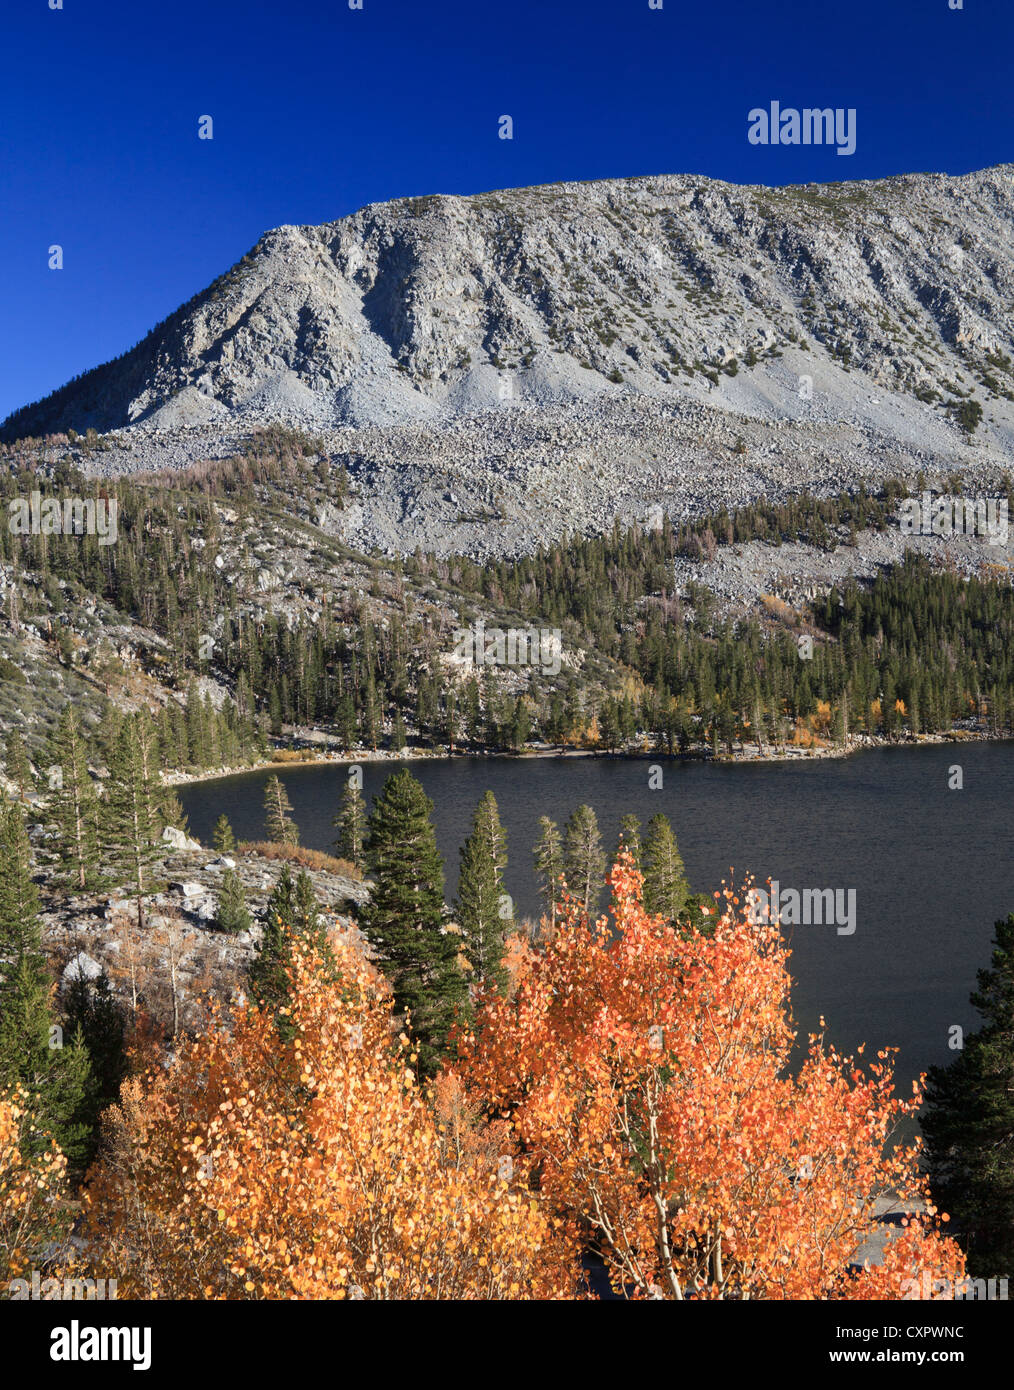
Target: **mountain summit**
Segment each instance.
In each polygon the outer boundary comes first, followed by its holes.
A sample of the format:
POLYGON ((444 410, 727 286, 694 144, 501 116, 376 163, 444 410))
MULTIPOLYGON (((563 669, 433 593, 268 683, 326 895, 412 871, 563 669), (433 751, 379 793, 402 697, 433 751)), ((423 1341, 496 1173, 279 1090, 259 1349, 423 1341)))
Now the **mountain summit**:
POLYGON ((737 186, 696 176, 664 176, 553 185, 466 197, 432 196, 380 203, 323 226, 285 226, 267 233, 238 264, 151 331, 135 348, 8 417, 1 431, 6 439, 76 428, 106 431, 144 422, 158 431, 278 420, 310 428, 439 424, 518 406, 550 407, 617 393, 675 401, 690 395, 752 413, 779 356, 790 351, 800 380, 809 361, 831 395, 860 399, 872 387, 933 399, 962 374, 1004 371, 1014 343, 1014 164, 959 177, 921 173, 875 181, 782 187, 737 186))

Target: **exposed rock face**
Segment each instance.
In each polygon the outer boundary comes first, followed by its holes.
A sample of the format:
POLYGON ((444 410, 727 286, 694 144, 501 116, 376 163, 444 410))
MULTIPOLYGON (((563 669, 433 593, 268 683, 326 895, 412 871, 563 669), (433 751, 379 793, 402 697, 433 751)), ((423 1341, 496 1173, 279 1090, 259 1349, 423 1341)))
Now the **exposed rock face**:
POLYGON ((235 267, 152 331, 137 347, 7 420, 6 437, 91 426, 103 431, 145 421, 162 429, 278 418, 316 428, 434 422, 527 405, 552 406, 625 391, 676 400, 703 382, 684 370, 695 362, 716 366, 772 350, 796 337, 877 383, 912 386, 954 377, 965 349, 1011 352, 1014 329, 1014 165, 964 176, 912 175, 878 181, 768 189, 680 175, 553 185, 464 198, 436 196, 372 205, 336 223, 271 230, 235 267))
MULTIPOLYGON (((143 1007, 165 1023, 172 1015, 166 996, 171 968, 175 973, 183 1027, 195 1026, 203 1019, 204 995, 210 991, 225 999, 243 991, 266 915, 268 898, 281 870, 281 862, 244 853, 209 861, 208 852, 199 847, 171 854, 157 866, 155 877, 167 879, 167 891, 153 893, 145 902, 145 931, 138 933, 136 899, 115 894, 87 894, 47 901, 41 916, 44 946, 58 968, 63 989, 78 979, 92 980, 107 972, 116 998, 128 1005, 136 988, 143 1007), (215 927, 223 869, 233 865, 242 885, 252 918, 252 931, 229 936, 215 927)), ((368 898, 369 885, 323 870, 308 870, 326 925, 343 941, 369 955, 369 950, 350 914, 368 898)))

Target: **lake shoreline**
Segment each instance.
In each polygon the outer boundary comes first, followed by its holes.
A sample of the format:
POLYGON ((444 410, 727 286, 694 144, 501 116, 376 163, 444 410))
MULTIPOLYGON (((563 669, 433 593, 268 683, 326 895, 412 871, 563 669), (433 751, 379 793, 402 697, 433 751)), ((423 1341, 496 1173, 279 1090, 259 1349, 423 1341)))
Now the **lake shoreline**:
POLYGON ((740 744, 733 752, 704 750, 671 754, 659 751, 630 750, 611 752, 594 749, 535 748, 516 753, 499 750, 477 750, 457 748, 453 751, 405 748, 399 754, 387 750, 335 753, 283 760, 267 759, 246 765, 189 773, 176 771, 162 774, 163 785, 180 786, 227 779, 254 772, 308 767, 440 761, 451 759, 483 760, 508 758, 517 761, 591 759, 660 762, 710 763, 729 766, 804 763, 849 758, 861 752, 889 748, 910 748, 1010 741, 1010 737, 979 730, 956 729, 947 733, 912 736, 896 739, 865 735, 854 737, 846 747, 785 747, 778 749, 740 744))

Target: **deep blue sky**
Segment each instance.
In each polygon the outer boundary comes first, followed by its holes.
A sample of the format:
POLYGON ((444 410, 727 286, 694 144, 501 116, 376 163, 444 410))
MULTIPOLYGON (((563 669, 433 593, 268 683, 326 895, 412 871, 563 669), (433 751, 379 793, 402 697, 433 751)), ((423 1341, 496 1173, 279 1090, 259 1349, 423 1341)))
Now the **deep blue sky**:
POLYGON ((682 171, 765 184, 870 177, 913 171, 960 173, 1014 159, 1014 2, 973 0, 954 13, 945 0, 725 0, 721 4, 666 0, 660 12, 638 0, 365 0, 361 13, 342 0, 296 0, 270 5, 251 0, 63 0, 63 11, 50 11, 47 0, 6 0, 0 24, 0 417, 124 349, 248 250, 272 225, 331 221, 370 201, 435 192, 461 193, 560 180, 682 171), (762 148, 747 144, 747 111, 776 99, 784 106, 856 107, 858 148, 848 159, 829 148, 762 148), (515 119, 514 141, 497 139, 497 118, 507 112, 515 119), (214 116, 214 140, 197 140, 198 117, 214 116), (65 269, 47 269, 47 247, 64 247, 65 269))

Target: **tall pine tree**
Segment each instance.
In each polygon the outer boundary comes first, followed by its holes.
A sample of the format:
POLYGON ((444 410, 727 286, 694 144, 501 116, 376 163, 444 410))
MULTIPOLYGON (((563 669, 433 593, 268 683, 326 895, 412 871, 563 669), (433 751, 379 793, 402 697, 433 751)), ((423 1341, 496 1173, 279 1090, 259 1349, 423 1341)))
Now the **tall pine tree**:
POLYGON ((584 804, 577 808, 568 821, 564 833, 564 873, 570 891, 590 918, 595 915, 604 881, 606 861, 596 814, 592 807, 584 804))
POLYGON ((166 793, 160 782, 157 758, 157 742, 151 722, 142 714, 133 714, 124 721, 113 753, 105 819, 108 856, 117 871, 129 874, 131 888, 137 903, 139 930, 145 923, 144 900, 153 888, 151 873, 153 865, 162 856, 158 841, 164 822, 162 810, 166 793))
POLYGON ((338 832, 334 846, 339 856, 349 861, 362 871, 365 860, 367 815, 366 803, 356 781, 350 778, 342 795, 339 811, 332 822, 338 832))
POLYGON ((298 828, 291 817, 292 807, 285 788, 276 774, 267 779, 265 787, 264 803, 267 839, 275 843, 297 846, 299 839, 298 828))
POLYGON ((540 836, 534 848, 535 865, 539 889, 550 923, 550 930, 554 932, 558 905, 566 886, 561 880, 564 873, 563 844, 557 824, 546 816, 540 816, 540 836))
POLYGON ((96 885, 99 875, 100 843, 100 802, 88 768, 88 756, 83 730, 74 704, 67 704, 61 714, 53 737, 51 757, 61 770, 60 782, 51 794, 50 813, 58 828, 60 857, 66 886, 82 891, 96 885))
POLYGON ((935 1067, 929 1071, 925 1107, 920 1119, 925 1142, 934 1203, 951 1216, 951 1233, 965 1246, 973 1276, 988 1278, 1010 1270, 1014 1264, 1014 913, 996 923, 991 968, 979 971, 971 1002, 984 1019, 984 1027, 964 1038, 964 1046, 949 1067, 935 1067))
POLYGON ((461 850, 457 911, 459 922, 465 933, 465 952, 478 982, 490 982, 502 991, 507 978, 503 963, 505 935, 512 922, 512 913, 502 910, 511 902, 505 892, 502 874, 507 862, 507 837, 500 820, 495 795, 488 789, 480 801, 474 816, 472 830, 461 850))
POLYGON ((375 884, 368 903, 360 910, 360 924, 368 941, 374 946, 393 991, 396 1010, 409 1010, 421 1071, 432 1076, 447 1053, 448 1036, 457 1012, 465 1012, 468 991, 457 960, 459 937, 444 930, 443 884, 444 873, 431 820, 432 804, 419 783, 406 768, 389 777, 373 805, 368 824, 371 866, 375 884))
POLYGON ((85 1114, 90 1078, 88 1054, 80 1038, 64 1039, 62 1027, 54 1022, 51 1009, 52 986, 42 949, 38 891, 34 882, 31 848, 20 807, 0 796, 0 1089, 19 1084, 27 1091, 40 1145, 45 1134, 53 1135, 66 1155, 73 1171, 79 1172, 87 1156, 88 1128, 85 1114))
POLYGON ((256 956, 250 970, 251 987, 255 998, 264 1006, 277 1008, 288 999, 288 982, 286 975, 291 955, 288 933, 292 930, 294 919, 294 886, 289 864, 285 862, 268 899, 264 925, 256 956))
POLYGON ((632 856, 636 867, 640 870, 642 850, 640 821, 635 814, 627 814, 622 817, 620 825, 620 843, 617 847, 627 850, 632 856))
POLYGON ((683 862, 671 824, 665 815, 657 814, 650 819, 643 848, 644 908, 653 915, 660 916, 674 923, 687 906, 690 893, 683 862))
POLYGON ((5 742, 5 771, 10 782, 17 788, 19 799, 24 802, 32 790, 34 781, 30 761, 20 732, 16 726, 8 732, 5 742))

